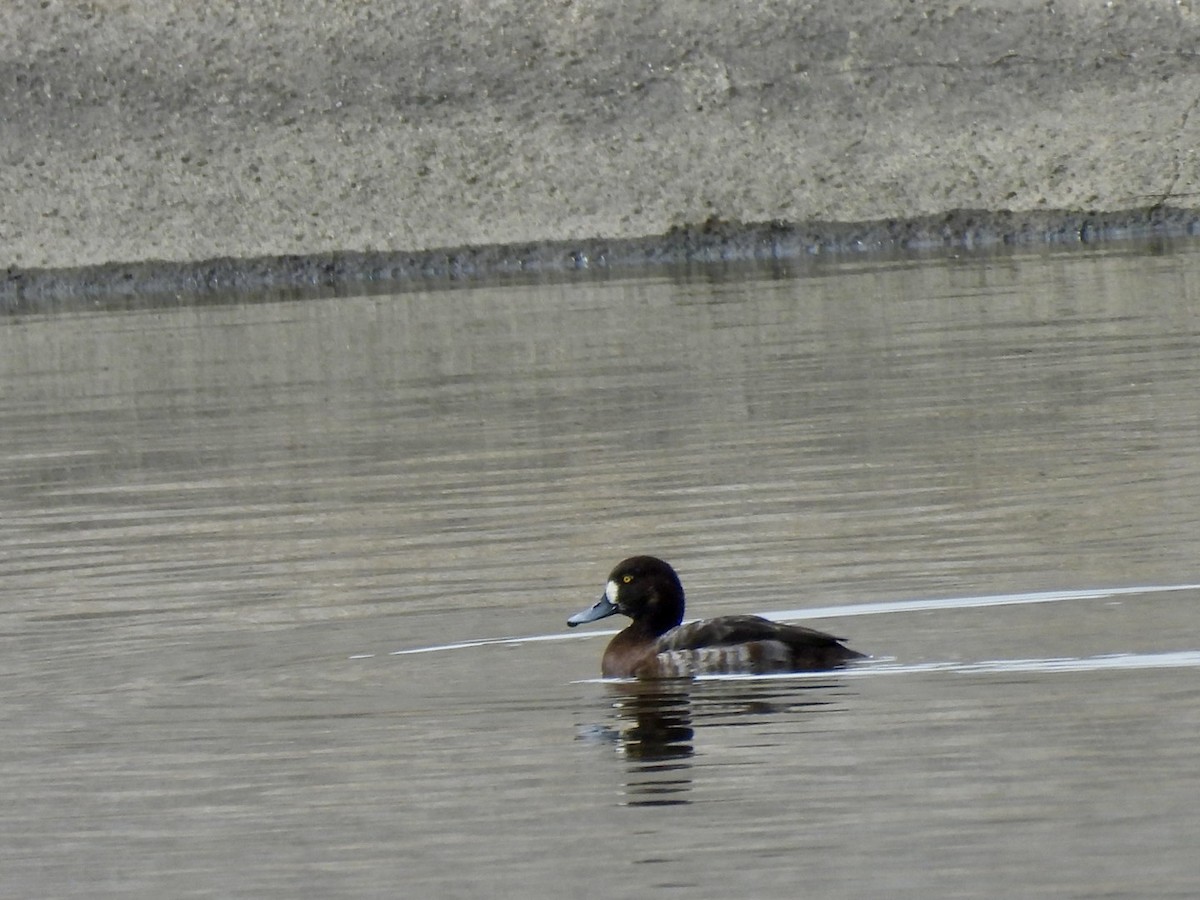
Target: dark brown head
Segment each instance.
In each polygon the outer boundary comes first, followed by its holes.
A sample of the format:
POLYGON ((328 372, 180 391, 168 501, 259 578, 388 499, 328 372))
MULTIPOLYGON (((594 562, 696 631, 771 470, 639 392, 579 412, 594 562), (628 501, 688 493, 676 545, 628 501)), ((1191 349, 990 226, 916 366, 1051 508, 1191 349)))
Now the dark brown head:
POLYGON ((683 588, 677 575, 670 565, 658 558, 647 556, 635 556, 622 561, 610 573, 603 596, 594 606, 571 617, 567 625, 573 626, 603 618, 618 613, 631 617, 635 623, 656 637, 681 623, 685 605, 683 588))

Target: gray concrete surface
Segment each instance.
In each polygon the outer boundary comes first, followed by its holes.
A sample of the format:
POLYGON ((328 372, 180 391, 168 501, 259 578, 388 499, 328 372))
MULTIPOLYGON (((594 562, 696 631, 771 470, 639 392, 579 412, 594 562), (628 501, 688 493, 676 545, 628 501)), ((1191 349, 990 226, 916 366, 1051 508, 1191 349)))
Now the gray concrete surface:
MULTIPOLYGON (((376 265, 379 273, 430 267, 430 248, 521 244, 532 254, 571 255, 572 242, 615 241, 644 255, 672 251, 653 236, 698 223, 790 222, 816 241, 840 223, 913 222, 936 233, 966 221, 1000 239, 1013 220, 1068 232, 1081 214, 1102 213, 1119 229, 1168 218, 1186 233, 1200 217, 1200 13, 1189 0, 987 2, 856 0, 825 3, 736 0, 498 0, 484 3, 441 0, 268 0, 247 4, 177 0, 46 1, 0 5, 0 256, 9 284, 58 270, 59 287, 100 265, 134 263, 125 279, 162 278, 219 258, 224 279, 286 255, 299 270, 376 265)), ((482 267, 510 257, 493 251, 472 257, 482 267)))

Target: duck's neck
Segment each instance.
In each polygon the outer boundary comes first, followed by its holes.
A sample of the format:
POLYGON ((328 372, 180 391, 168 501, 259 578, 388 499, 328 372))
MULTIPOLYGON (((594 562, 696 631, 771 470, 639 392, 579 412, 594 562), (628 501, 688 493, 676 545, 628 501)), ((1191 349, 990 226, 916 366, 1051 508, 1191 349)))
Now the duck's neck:
POLYGON ((681 605, 659 603, 655 597, 647 607, 646 612, 640 619, 633 622, 626 630, 638 629, 637 634, 655 638, 678 626, 683 618, 681 605))
POLYGON ((652 641, 673 626, 661 627, 646 619, 632 621, 618 633, 614 640, 620 639, 622 643, 642 643, 652 641))

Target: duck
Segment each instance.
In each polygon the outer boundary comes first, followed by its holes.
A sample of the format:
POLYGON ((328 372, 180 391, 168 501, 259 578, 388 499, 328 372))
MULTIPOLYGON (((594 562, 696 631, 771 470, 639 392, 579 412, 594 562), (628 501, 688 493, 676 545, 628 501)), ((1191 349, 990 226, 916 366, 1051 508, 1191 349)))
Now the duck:
POLYGON ((846 639, 801 626, 779 623, 755 615, 729 615, 683 623, 685 596, 681 581, 670 564, 654 556, 634 556, 619 562, 609 575, 602 597, 592 606, 568 618, 567 626, 574 627, 620 613, 633 620, 610 641, 602 657, 601 670, 603 678, 656 678, 689 677, 701 674, 758 674, 831 670, 867 656, 843 645, 846 639))

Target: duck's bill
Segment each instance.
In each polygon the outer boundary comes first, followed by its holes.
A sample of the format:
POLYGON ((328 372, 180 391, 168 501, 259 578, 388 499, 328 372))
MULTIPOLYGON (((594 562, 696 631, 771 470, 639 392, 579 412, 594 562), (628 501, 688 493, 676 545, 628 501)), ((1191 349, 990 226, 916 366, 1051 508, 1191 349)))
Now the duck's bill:
POLYGON ((568 619, 567 624, 571 627, 605 618, 619 612, 618 606, 610 602, 606 596, 602 596, 598 602, 591 607, 572 616, 568 619))

